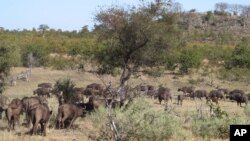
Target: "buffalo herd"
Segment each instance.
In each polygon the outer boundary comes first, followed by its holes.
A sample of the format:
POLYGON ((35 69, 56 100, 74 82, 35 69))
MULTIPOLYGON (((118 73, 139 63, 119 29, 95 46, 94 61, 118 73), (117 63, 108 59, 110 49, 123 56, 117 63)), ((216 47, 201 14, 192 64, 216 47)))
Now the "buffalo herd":
MULTIPOLYGON (((75 120, 79 117, 84 117, 88 114, 95 111, 98 107, 102 106, 107 107, 120 107, 124 105, 126 100, 136 97, 141 96, 147 97, 153 99, 158 99, 159 104, 172 102, 173 99, 177 99, 178 105, 182 105, 184 100, 188 98, 192 100, 196 98, 201 100, 204 99, 208 102, 210 101, 219 104, 219 100, 225 100, 236 101, 239 106, 243 103, 247 104, 250 99, 250 94, 246 94, 244 91, 237 89, 230 91, 226 89, 216 89, 209 92, 207 90, 199 89, 195 90, 195 87, 182 87, 177 89, 178 95, 172 95, 170 88, 160 86, 157 88, 151 85, 138 85, 134 88, 128 87, 111 88, 111 85, 107 86, 102 85, 97 83, 93 83, 86 86, 86 88, 80 87, 73 87, 70 92, 70 95, 64 93, 65 92, 55 88, 51 83, 41 83, 37 85, 38 88, 33 91, 34 96, 28 97, 24 97, 21 99, 16 98, 10 101, 9 98, 3 95, 0 95, 0 115, 4 111, 8 122, 8 130, 15 130, 16 123, 19 123, 19 118, 21 114, 25 113, 25 125, 29 128, 32 123, 32 127, 29 132, 31 135, 36 134, 40 134, 46 136, 46 128, 52 112, 53 111, 49 108, 47 99, 52 97, 56 97, 59 105, 57 114, 56 119, 55 128, 60 129, 67 128, 71 128, 75 120)), ((128 105, 131 102, 127 102, 128 105)))

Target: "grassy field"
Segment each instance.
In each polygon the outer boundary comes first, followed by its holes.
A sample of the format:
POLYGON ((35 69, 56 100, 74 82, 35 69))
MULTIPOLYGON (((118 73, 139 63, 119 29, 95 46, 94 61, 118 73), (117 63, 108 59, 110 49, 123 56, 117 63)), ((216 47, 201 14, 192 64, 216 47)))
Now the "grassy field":
MULTIPOLYGON (((85 141, 90 140, 89 137, 90 136, 96 135, 98 131, 93 124, 90 118, 86 117, 87 118, 78 118, 73 129, 57 130, 53 128, 47 128, 47 137, 25 135, 30 130, 21 126, 17 126, 15 131, 7 132, 7 123, 6 119, 0 121, 0 140, 7 141, 12 140, 35 141, 58 141, 56 140, 65 141, 85 141)), ((32 92, 37 88, 37 84, 44 82, 50 82, 54 84, 58 79, 63 78, 69 78, 73 80, 78 87, 84 87, 89 84, 95 82, 101 83, 100 78, 96 75, 92 73, 84 72, 70 71, 68 70, 62 71, 40 68, 34 68, 29 82, 18 80, 17 85, 15 86, 8 86, 4 94, 11 99, 16 98, 21 98, 25 96, 32 96, 32 92)), ((173 95, 181 94, 176 90, 180 87, 185 86, 189 86, 193 85, 197 89, 203 89, 210 90, 216 87, 228 88, 231 90, 235 88, 239 88, 249 92, 248 84, 223 81, 216 79, 216 77, 210 78, 213 76, 202 76, 197 73, 193 73, 192 75, 186 76, 175 76, 171 74, 166 74, 161 77, 156 78, 142 75, 138 78, 133 78, 129 81, 129 85, 134 86, 138 84, 151 84, 155 86, 159 86, 161 84, 170 88, 173 95), (211 80, 213 80, 213 84, 211 86, 211 80)), ((209 108, 205 103, 203 99, 202 103, 200 100, 185 100, 182 106, 176 104, 177 102, 175 98, 169 107, 173 108, 176 112, 178 112, 180 116, 184 116, 191 112, 196 112, 198 107, 202 104, 205 112, 204 114, 209 114, 209 108)), ((240 116, 244 114, 243 112, 243 108, 237 107, 236 103, 234 103, 227 101, 219 101, 221 108, 231 114, 240 116)), ((49 101, 49 105, 53 110, 53 114, 52 119, 54 119, 57 113, 58 104, 56 98, 50 98, 49 101)), ((119 78, 117 77, 113 77, 108 75, 104 75, 101 79, 107 82, 111 81, 113 86, 117 85, 119 78)), ((164 105, 159 105, 157 100, 147 99, 152 107, 156 110, 164 110, 164 105)), ((11 77, 15 76, 20 72, 25 70, 25 68, 13 68, 11 72, 11 77)), ((187 140, 204 140, 201 138, 192 136, 193 137, 187 140)), ((51 125, 54 122, 50 121, 51 125)), ((21 121, 22 123, 23 118, 22 116, 21 121)))

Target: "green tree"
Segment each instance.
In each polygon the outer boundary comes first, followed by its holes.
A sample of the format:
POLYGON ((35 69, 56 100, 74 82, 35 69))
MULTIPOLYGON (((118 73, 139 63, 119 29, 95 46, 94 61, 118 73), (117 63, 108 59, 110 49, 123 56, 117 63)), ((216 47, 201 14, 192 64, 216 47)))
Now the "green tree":
POLYGON ((43 37, 45 37, 45 33, 49 28, 49 26, 45 24, 41 24, 41 26, 40 24, 38 30, 41 32, 43 37))
POLYGON ((12 54, 15 49, 14 46, 2 44, 0 44, 0 93, 1 95, 3 91, 4 91, 8 75, 9 75, 10 69, 13 63, 13 58, 12 60, 13 55, 12 54))
POLYGON ((164 56, 168 50, 168 48, 174 46, 173 42, 179 37, 175 35, 178 33, 175 26, 176 17, 174 12, 168 12, 169 6, 169 2, 162 0, 156 0, 155 2, 149 3, 143 3, 138 7, 134 7, 126 9, 119 7, 113 7, 103 10, 96 14, 96 19, 97 23, 95 26, 95 32, 98 32, 99 41, 103 43, 104 47, 98 52, 96 56, 101 65, 111 68, 115 68, 117 67, 122 69, 122 73, 120 79, 120 85, 122 86, 126 85, 126 83, 130 78, 133 73, 137 72, 139 67, 148 66, 152 67, 156 66, 163 65, 164 60, 164 56))
POLYGON ((250 38, 243 38, 241 42, 242 43, 240 43, 233 49, 232 54, 228 62, 226 62, 226 67, 229 68, 233 67, 244 68, 248 68, 249 70, 250 66, 250 47, 249 42, 250 44, 250 38))
POLYGON ((183 49, 181 52, 181 54, 179 60, 180 67, 180 71, 183 75, 183 73, 188 73, 190 68, 197 67, 200 65, 201 61, 201 56, 194 51, 194 49, 183 49))

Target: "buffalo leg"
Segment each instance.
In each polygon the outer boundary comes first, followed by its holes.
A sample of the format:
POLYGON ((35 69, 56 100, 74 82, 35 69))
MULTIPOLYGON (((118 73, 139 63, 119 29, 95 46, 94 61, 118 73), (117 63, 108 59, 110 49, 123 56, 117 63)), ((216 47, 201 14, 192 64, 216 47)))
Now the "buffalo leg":
POLYGON ((41 129, 40 133, 42 134, 40 135, 44 135, 44 123, 40 122, 41 129))
POLYGON ((76 117, 74 117, 71 121, 69 127, 67 128, 71 128, 72 125, 76 119, 76 117))
POLYGON ((43 135, 46 136, 46 132, 47 122, 45 122, 43 128, 44 128, 43 131, 43 135))

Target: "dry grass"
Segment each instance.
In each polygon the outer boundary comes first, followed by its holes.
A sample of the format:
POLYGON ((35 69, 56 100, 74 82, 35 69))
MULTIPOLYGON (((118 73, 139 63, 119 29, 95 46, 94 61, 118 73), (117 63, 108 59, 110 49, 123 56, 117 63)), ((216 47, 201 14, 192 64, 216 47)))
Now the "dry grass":
MULTIPOLYGON (((88 135, 95 135, 97 130, 92 124, 91 120, 87 118, 78 118, 75 124, 76 128, 68 130, 57 130, 53 128, 48 128, 46 137, 25 135, 27 134, 24 133, 29 131, 29 129, 19 126, 16 127, 16 131, 7 132, 7 120, 0 120, 0 140, 7 141, 15 140, 34 141, 58 141, 56 140, 64 141, 79 140, 83 141, 88 140, 88 135)), ((63 71, 53 70, 41 68, 34 68, 32 71, 32 75, 29 82, 18 80, 17 85, 12 87, 8 87, 4 93, 4 94, 12 99, 15 98, 21 98, 25 96, 32 96, 32 91, 36 88, 38 83, 44 82, 48 82, 55 83, 56 80, 67 77, 73 80, 76 84, 76 86, 83 87, 93 82, 100 82, 100 79, 95 75, 91 73, 85 72, 80 73, 76 71, 63 71)), ((192 85, 189 83, 190 79, 195 80, 202 76, 195 74, 188 76, 183 76, 176 79, 171 74, 167 74, 162 77, 155 78, 143 75, 138 78, 132 78, 129 83, 132 86, 143 83, 150 84, 157 86, 161 84, 170 88, 173 94, 176 95, 178 94, 177 89, 183 86, 192 85)), ((182 115, 184 116, 188 113, 197 111, 196 107, 202 103, 198 100, 185 100, 182 106, 174 104, 178 102, 174 99, 172 104, 169 105, 182 115)), ((226 82, 214 79, 214 85, 229 89, 240 88, 246 91, 250 91, 249 90, 248 84, 240 83, 236 83, 226 82)), ((243 115, 243 108, 239 108, 236 104, 228 101, 221 101, 220 104, 221 108, 231 114, 243 115)), ((210 90, 214 88, 206 84, 211 80, 207 75, 202 78, 206 81, 193 85, 198 89, 205 89, 210 90)), ((57 111, 58 105, 56 100, 57 99, 53 98, 49 100, 49 105, 53 110, 53 116, 57 115, 57 111)), ((118 77, 112 77, 108 75, 105 75, 101 78, 107 82, 111 81, 113 85, 118 84, 118 77)), ((157 100, 153 100, 149 99, 152 106, 154 106, 155 110, 163 110, 164 106, 158 104, 157 100)), ((19 73, 25 70, 25 68, 13 68, 10 76, 15 76, 19 73)), ((210 109, 205 104, 203 99, 203 108, 207 111, 210 109)), ((194 141, 203 139, 195 137, 189 139, 194 141)))

